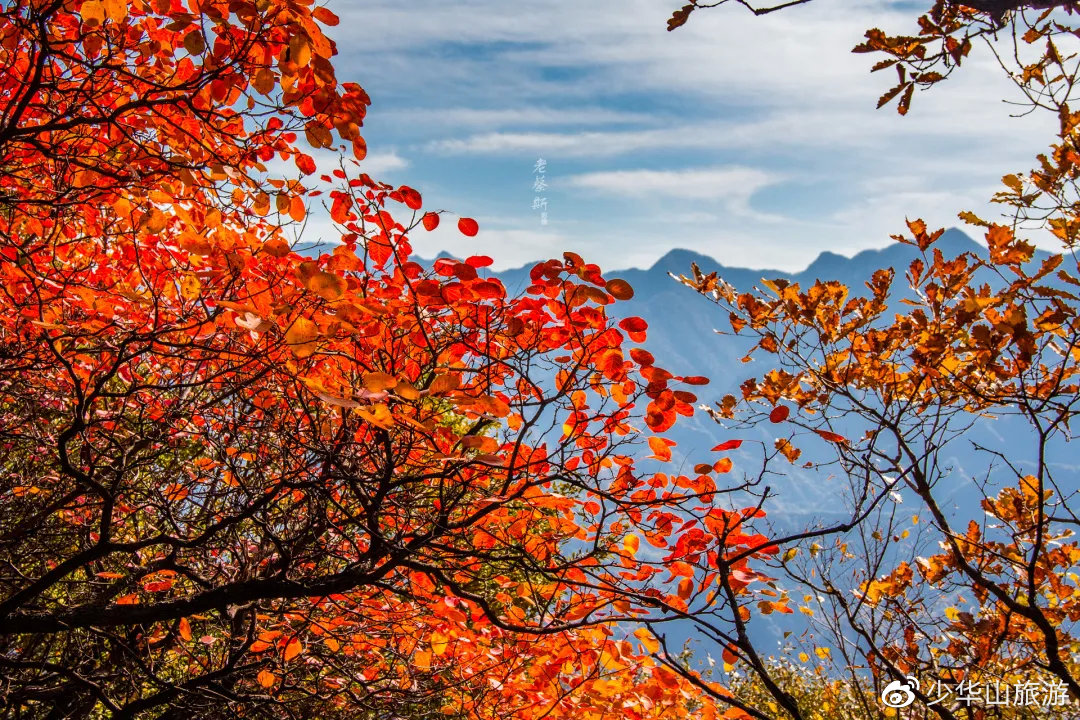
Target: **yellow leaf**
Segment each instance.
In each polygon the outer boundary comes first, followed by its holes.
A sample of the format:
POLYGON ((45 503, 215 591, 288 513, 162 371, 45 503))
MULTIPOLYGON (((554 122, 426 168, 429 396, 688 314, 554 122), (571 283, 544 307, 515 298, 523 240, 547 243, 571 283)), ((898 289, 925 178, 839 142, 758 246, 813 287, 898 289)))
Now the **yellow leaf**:
POLYGON ((395 394, 405 400, 415 400, 420 397, 420 393, 414 386, 407 382, 403 381, 398 381, 394 389, 395 394))
POLYGON ((88 24, 99 25, 103 23, 105 18, 105 9, 102 4, 96 0, 90 0, 82 4, 80 11, 80 15, 83 21, 88 24))
POLYGON ((305 67, 310 63, 312 54, 311 51, 311 46, 306 36, 297 34, 289 40, 289 59, 299 67, 305 67))
POLYGON ((799 660, 804 663, 808 662, 809 658, 808 654, 804 652, 800 652, 798 656, 799 660))
POLYGON ((304 648, 300 640, 295 637, 289 641, 284 651, 283 657, 286 662, 291 660, 301 654, 304 648))
POLYGON ((435 655, 440 656, 446 653, 449 642, 449 638, 442 634, 434 631, 431 636, 431 645, 432 651, 435 655))
POLYGON ((393 417, 388 407, 384 404, 379 404, 372 407, 370 411, 362 408, 356 410, 357 414, 366 421, 384 429, 389 429, 395 425, 393 417))
POLYGON ((658 653, 660 645, 658 641, 647 628, 640 628, 634 632, 635 637, 639 640, 648 653, 658 653))
POLYGON ((127 0, 103 0, 102 4, 105 12, 109 19, 117 23, 121 22, 128 16, 127 0))
POLYGON ((365 373, 362 380, 364 388, 371 392, 379 392, 394 388, 397 384, 397 380, 393 377, 386 373, 380 372, 375 372, 371 373, 365 373))
POLYGON ((831 653, 830 649, 826 647, 820 647, 815 649, 815 653, 818 657, 822 659, 826 659, 830 657, 831 653))
POLYGON ((315 352, 317 345, 316 340, 319 335, 318 326, 312 321, 306 318, 301 317, 296 319, 286 332, 285 339, 291 350, 297 357, 307 357, 315 352))
POLYGON ((186 299, 193 300, 198 298, 202 287, 200 282, 196 276, 188 274, 181 279, 181 295, 186 299))
POLYGON ((623 547, 626 552, 633 555, 638 550, 640 543, 639 539, 636 535, 631 534, 624 536, 623 547))

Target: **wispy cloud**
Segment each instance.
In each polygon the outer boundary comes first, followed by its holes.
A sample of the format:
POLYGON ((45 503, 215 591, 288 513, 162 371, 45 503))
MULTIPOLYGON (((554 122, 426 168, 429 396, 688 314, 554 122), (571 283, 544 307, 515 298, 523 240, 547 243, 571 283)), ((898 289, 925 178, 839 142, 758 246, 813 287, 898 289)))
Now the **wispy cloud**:
POLYGON ((472 135, 466 138, 431 141, 426 146, 427 151, 454 155, 473 154, 486 155, 532 153, 541 152, 551 156, 574 157, 590 157, 618 155, 649 149, 684 147, 706 147, 716 144, 707 133, 692 132, 690 128, 619 131, 548 132, 495 132, 472 135))
POLYGON ((655 116, 649 113, 598 107, 560 107, 523 106, 519 107, 489 108, 440 107, 436 108, 405 108, 388 112, 393 119, 422 126, 432 126, 444 131, 449 128, 493 128, 555 126, 604 126, 648 123, 655 122, 655 116))
POLYGON ((368 174, 379 175, 409 167, 410 162, 395 152, 391 151, 389 152, 378 152, 370 153, 360 164, 361 169, 368 174))
POLYGON ((780 175, 749 167, 732 166, 728 167, 692 168, 673 170, 634 169, 587 173, 568 177, 563 182, 568 186, 617 197, 634 198, 646 198, 667 203, 688 201, 720 204, 728 213, 765 218, 763 214, 756 213, 750 206, 751 199, 758 191, 783 179, 780 175))

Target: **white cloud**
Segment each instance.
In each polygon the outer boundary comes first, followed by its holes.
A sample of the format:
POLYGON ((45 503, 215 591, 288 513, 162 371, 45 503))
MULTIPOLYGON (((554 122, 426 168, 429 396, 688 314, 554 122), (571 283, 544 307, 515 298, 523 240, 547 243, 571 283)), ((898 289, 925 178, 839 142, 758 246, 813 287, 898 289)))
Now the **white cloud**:
POLYGON ((623 111, 599 107, 534 107, 525 106, 498 108, 469 108, 461 107, 439 108, 409 108, 389 111, 387 115, 397 121, 426 126, 438 126, 443 129, 462 127, 512 127, 609 125, 650 122, 655 118, 648 113, 623 111))
POLYGON ((672 247, 690 247, 722 258, 729 264, 799 270, 823 249, 849 253, 886 244, 907 215, 950 226, 961 208, 981 211, 1003 173, 1026 169, 1053 136, 1055 118, 1039 113, 1020 119, 1008 117, 1017 93, 985 48, 977 47, 961 69, 930 93, 919 93, 907 118, 873 105, 896 75, 867 72, 874 58, 849 52, 870 26, 898 32, 914 31, 919 8, 887 0, 818 1, 759 18, 734 5, 695 14, 687 26, 668 34, 663 25, 674 4, 652 0, 624 0, 618 4, 560 0, 513 4, 494 0, 331 2, 343 20, 334 31, 343 54, 338 68, 358 68, 356 79, 367 84, 363 70, 371 67, 372 118, 386 118, 392 141, 443 173, 431 183, 455 198, 428 193, 422 175, 409 179, 430 200, 481 220, 482 234, 471 242, 450 236, 441 248, 463 254, 484 248, 502 266, 558 255, 564 248, 608 253, 618 265, 647 265, 672 247), (566 182, 582 191, 558 198, 557 222, 544 233, 527 210, 487 228, 482 218, 506 213, 518 200, 497 165, 507 160, 531 162, 538 155, 563 158, 572 178, 550 177, 553 189, 566 182), (733 165, 782 175, 792 181, 762 194, 771 210, 791 213, 782 231, 763 214, 723 212, 742 206, 763 186, 733 188, 720 176, 700 176, 706 183, 679 182, 733 165), (664 223, 680 222, 679 232, 663 232, 637 210, 643 180, 665 201, 664 223), (786 191, 802 183, 804 191, 801 211, 785 209, 786 191), (479 180, 464 190, 451 181, 464 172, 479 180))
POLYGON ((474 155, 536 153, 562 157, 583 156, 591 157, 617 155, 648 149, 683 147, 707 147, 716 143, 705 133, 686 132, 689 129, 655 129, 627 131, 593 131, 564 133, 554 132, 496 132, 480 134, 461 139, 449 139, 429 142, 425 148, 432 152, 455 155, 466 154, 474 155))
POLYGON ((397 170, 403 169, 409 167, 409 162, 393 151, 369 153, 360 164, 360 169, 364 172, 374 175, 382 175, 397 170))
POLYGON ((634 169, 587 173, 568 177, 563 182, 572 187, 619 197, 648 199, 667 202, 690 201, 719 202, 730 212, 742 215, 755 215, 750 206, 750 200, 759 190, 781 180, 781 176, 753 168, 734 166, 730 167, 696 168, 673 170, 634 169))

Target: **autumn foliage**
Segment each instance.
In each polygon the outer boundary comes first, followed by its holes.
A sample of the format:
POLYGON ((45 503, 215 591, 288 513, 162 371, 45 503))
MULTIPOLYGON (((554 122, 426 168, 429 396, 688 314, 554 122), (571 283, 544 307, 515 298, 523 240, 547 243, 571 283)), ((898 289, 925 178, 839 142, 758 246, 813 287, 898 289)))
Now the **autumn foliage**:
MULTIPOLYGON (((914 219, 893 239, 910 247, 913 259, 901 267, 880 268, 859 288, 823 278, 805 287, 784 279, 763 279, 760 288, 734 288, 717 275, 694 268, 680 280, 722 307, 732 332, 750 339, 747 359, 766 363, 764 369, 709 410, 724 425, 771 424, 778 437, 762 449, 764 467, 802 468, 844 478, 844 492, 834 500, 842 515, 797 530, 763 530, 782 550, 773 569, 810 621, 809 629, 791 641, 800 662, 818 666, 811 690, 789 664, 764 662, 752 642, 742 641, 731 656, 745 674, 737 695, 756 698, 754 717, 812 718, 821 711, 805 697, 829 696, 833 677, 848 677, 840 704, 859 717, 878 717, 879 696, 888 683, 918 678, 914 705, 895 714, 907 718, 1007 718, 1068 716, 1080 695, 1080 544, 1076 542, 1077 483, 1067 456, 1080 395, 1080 268, 1077 262, 1077 140, 1080 117, 1069 105, 1077 82, 1075 2, 939 2, 918 19, 918 35, 894 36, 873 28, 853 51, 885 55, 871 70, 896 69, 899 79, 878 101, 878 108, 896 99, 899 113, 907 113, 915 89, 936 86, 960 67, 978 41, 988 45, 1033 112, 1050 111, 1058 118, 1059 133, 1031 171, 1008 173, 993 200, 1006 208, 1004 221, 992 223, 964 210, 958 216, 982 235, 983 249, 952 254, 939 243, 945 232, 914 219), (1027 703, 1015 694, 1027 684, 1059 689, 1027 703), (965 686, 984 699, 964 703, 939 689, 965 686), (1004 702, 992 703, 984 689, 993 686, 1014 693, 1004 702), (1030 238, 1041 238, 1060 252, 1037 251, 1030 238)), ((677 28, 692 11, 724 2, 689 6, 675 16, 677 28)), ((767 13, 800 2, 755 8, 767 13)), ((767 487, 760 502, 769 508, 767 487)))
MULTIPOLYGON (((692 595, 715 593, 717 563, 746 574, 739 593, 754 579, 748 561, 773 552, 762 537, 735 533, 743 514, 719 507, 715 477, 731 467, 723 458, 688 477, 654 469, 671 455, 662 431, 693 411, 695 377, 673 377, 639 346, 648 328, 638 317, 614 324, 605 308, 634 291, 572 253, 534 267, 527 291, 516 297, 483 271, 491 258, 441 259, 428 268, 410 260, 409 232, 433 230, 440 222, 416 189, 383 184, 363 173, 365 92, 335 75, 332 12, 299 1, 15 0, 0 11, 0 450, 0 706, 7 717, 602 717, 683 717, 691 705, 708 718, 725 710, 695 698, 694 681, 649 656, 659 645, 651 631, 616 622, 686 611, 692 595), (340 234, 331 253, 305 255, 295 237, 311 203, 325 201, 340 234), (330 151, 337 167, 316 168, 315 150, 330 151), (655 460, 635 459, 648 444, 655 460)), ((460 218, 456 227, 468 237, 481 231, 476 220, 460 218)))

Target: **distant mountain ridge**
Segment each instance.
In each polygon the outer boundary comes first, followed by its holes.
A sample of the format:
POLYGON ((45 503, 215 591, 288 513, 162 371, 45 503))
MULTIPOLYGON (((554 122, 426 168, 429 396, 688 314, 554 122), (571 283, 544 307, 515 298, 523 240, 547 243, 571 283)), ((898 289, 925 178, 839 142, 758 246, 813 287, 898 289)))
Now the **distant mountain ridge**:
MULTIPOLYGON (((894 268, 894 302, 911 295, 904 278, 911 261, 922 255, 916 247, 895 242, 885 248, 864 250, 850 257, 824 250, 806 269, 792 274, 777 270, 728 267, 713 258, 689 249, 671 249, 648 269, 604 270, 605 278, 623 277, 635 288, 633 299, 607 306, 614 317, 639 316, 648 321, 648 339, 643 345, 657 358, 657 364, 677 375, 702 375, 711 379, 710 385, 695 390, 700 402, 711 404, 730 392, 737 392, 738 386, 749 377, 758 376, 767 370, 767 358, 757 358, 748 364, 741 361, 755 343, 748 335, 732 335, 726 313, 710 301, 668 275, 690 274, 693 262, 705 273, 714 271, 741 292, 760 285, 762 279, 784 278, 806 287, 819 279, 841 281, 856 295, 866 291, 865 283, 878 268, 894 268)), ((836 506, 830 505, 828 483, 814 473, 794 466, 787 468, 782 497, 774 503, 774 512, 788 513, 792 522, 833 512, 836 506)), ((733 436, 702 412, 691 418, 680 418, 669 435, 679 443, 674 454, 689 466, 708 457, 710 447, 733 436)), ((986 257, 988 248, 957 229, 947 230, 934 245, 948 258, 966 252, 986 257)), ((510 292, 519 291, 529 284, 529 266, 491 273, 502 280, 510 292)), ((986 423, 977 433, 1008 436, 1007 423, 1003 420, 986 423)), ((958 447, 956 489, 962 494, 962 470, 971 458, 958 447)), ((771 444, 776 428, 759 426, 750 433, 771 444)), ((603 268, 615 264, 611 258, 589 257, 603 268)), ((1031 264, 1038 266, 1050 253, 1038 250, 1031 264)))

